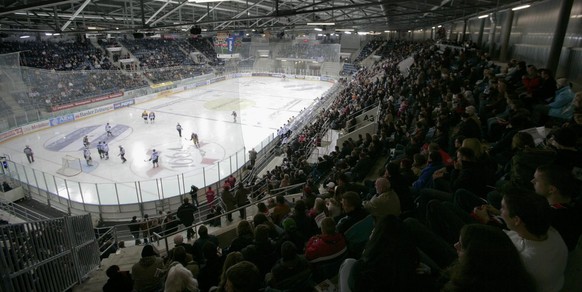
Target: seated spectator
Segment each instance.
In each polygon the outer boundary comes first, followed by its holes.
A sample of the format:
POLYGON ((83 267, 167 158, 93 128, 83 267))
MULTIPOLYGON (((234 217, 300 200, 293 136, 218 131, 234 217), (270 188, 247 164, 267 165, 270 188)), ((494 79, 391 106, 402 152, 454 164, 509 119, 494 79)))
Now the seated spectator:
POLYGON ((289 241, 285 241, 281 247, 281 258, 276 262, 271 271, 271 273, 266 276, 268 286, 276 289, 298 291, 309 291, 313 288, 313 284, 310 279, 311 273, 311 269, 308 262, 304 257, 297 254, 298 251, 293 243, 289 241))
POLYGON ((572 118, 572 112, 568 112, 567 110, 571 103, 574 97, 574 95, 568 82, 566 78, 561 78, 556 80, 557 90, 556 90, 554 99, 551 103, 545 104, 536 105, 533 110, 533 118, 536 125, 542 125, 544 122, 543 118, 547 116, 564 120, 568 120, 572 118))
POLYGON ((531 181, 534 187, 535 192, 545 198, 551 207, 551 226, 556 229, 568 247, 569 251, 574 250, 582 233, 582 224, 576 224, 573 222, 582 222, 582 210, 579 205, 573 198, 576 194, 576 185, 573 177, 570 171, 563 167, 556 165, 545 165, 537 168, 531 181))
POLYGON ((242 249, 249 245, 253 243, 254 238, 254 234, 252 226, 249 221, 243 220, 238 223, 236 231, 238 235, 231 242, 230 246, 228 250, 230 254, 230 252, 237 252, 242 251, 242 249))
POLYGON ((469 224, 462 228, 459 240, 455 245, 459 257, 458 261, 449 268, 448 272, 450 280, 441 291, 489 291, 518 292, 535 291, 533 280, 526 270, 518 252, 513 243, 505 233, 498 228, 479 224, 469 224))
POLYGON ((252 292, 259 291, 262 286, 262 279, 259 272, 258 268, 252 263, 248 261, 243 261, 236 264, 229 268, 226 272, 226 282, 225 286, 227 291, 246 292, 252 292))
POLYGON ((346 249, 346 242, 344 237, 341 233, 337 233, 335 221, 329 217, 325 217, 321 223, 321 233, 310 238, 306 245, 305 252, 305 258, 309 261, 313 261, 322 258, 324 258, 335 255, 346 249))
POLYGON ((211 291, 215 291, 222 292, 226 291, 226 287, 227 277, 226 273, 229 268, 234 265, 245 260, 241 252, 232 252, 227 255, 227 256, 224 262, 222 270, 222 273, 220 277, 220 281, 219 285, 214 287, 209 290, 211 291))
POLYGON ((376 194, 368 201, 363 201, 363 207, 374 217, 377 222, 382 217, 390 215, 398 216, 401 214, 401 210, 400 201, 398 195, 391 189, 390 182, 385 177, 381 177, 376 180, 375 184, 376 194))
POLYGON ((174 244, 174 248, 168 251, 167 257, 165 259, 166 264, 168 264, 173 260, 174 254, 174 250, 178 247, 183 247, 186 253, 189 254, 192 259, 196 259, 201 258, 201 256, 197 250, 191 245, 187 243, 184 243, 184 239, 183 235, 179 234, 178 234, 174 236, 173 240, 174 244))
POLYGON ((107 282, 103 287, 103 292, 133 292, 133 281, 131 275, 128 271, 120 271, 120 267, 116 265, 112 265, 106 270, 106 274, 109 278, 107 282))
POLYGON ((423 291, 419 285, 418 276, 416 272, 420 264, 418 252, 414 243, 401 221, 394 216, 385 216, 377 224, 367 244, 361 259, 356 261, 355 259, 347 259, 340 269, 339 276, 339 287, 340 291, 423 291))
POLYGON ((198 292, 198 281, 195 279, 198 275, 199 268, 197 264, 188 261, 187 257, 188 257, 183 247, 176 247, 174 253, 174 259, 169 265, 165 285, 165 292, 184 292, 182 291, 198 292))
POLYGON ((157 291, 163 288, 161 274, 159 270, 163 270, 164 268, 163 260, 159 256, 157 252, 152 245, 145 245, 142 250, 139 262, 133 265, 131 274, 133 275, 134 281, 133 288, 134 286, 134 291, 142 292, 157 291))
POLYGON ((315 201, 314 206, 308 213, 309 216, 314 219, 315 222, 318 228, 321 228, 321 221, 325 218, 329 216, 329 212, 326 206, 325 201, 324 199, 320 198, 316 198, 315 201))
POLYGON ((527 271, 533 277, 538 291, 560 291, 564 283, 564 276, 568 255, 568 248, 558 232, 551 225, 551 210, 546 200, 540 196, 528 192, 530 191, 507 187, 504 191, 502 202, 501 215, 510 231, 505 231, 518 250, 527 271))
MULTIPOLYGON (((296 200, 293 210, 293 214, 290 216, 295 222, 299 232, 304 236, 304 242, 310 237, 318 232, 318 228, 316 223, 314 219, 307 214, 307 209, 306 204, 304 200, 296 200)), ((296 246, 299 250, 303 250, 303 247, 296 244, 296 246)))
MULTIPOLYGON (((255 239, 253 244, 247 247, 248 248, 252 247, 255 251, 255 258, 249 259, 245 255, 245 259, 253 261, 259 269, 263 277, 267 273, 269 272, 278 257, 277 252, 277 248, 274 242, 269 237, 269 227, 263 224, 259 224, 255 229, 255 239)), ((244 251, 246 248, 242 250, 244 255, 245 253, 244 251)))
POLYGON ((168 268, 172 267, 173 265, 180 264, 189 271, 194 278, 197 278, 199 273, 200 268, 197 262, 194 261, 191 254, 188 254, 183 246, 178 246, 172 249, 173 253, 169 263, 168 268))
POLYGON ((291 210, 285 199, 283 195, 278 195, 276 198, 276 205, 273 210, 273 213, 271 214, 272 220, 273 218, 273 223, 280 225, 283 219, 288 216, 291 211, 291 210))
POLYGON ((347 192, 342 195, 342 199, 341 203, 344 211, 344 214, 338 222, 337 227, 337 231, 340 233, 344 233, 354 225, 363 219, 368 216, 368 212, 364 209, 363 209, 360 197, 357 193, 353 192, 347 192))
POLYGON ((418 179, 412 184, 412 189, 416 191, 425 188, 429 188, 433 186, 433 175, 436 171, 441 169, 445 166, 442 161, 442 155, 437 151, 433 151, 429 153, 428 165, 422 169, 418 179))

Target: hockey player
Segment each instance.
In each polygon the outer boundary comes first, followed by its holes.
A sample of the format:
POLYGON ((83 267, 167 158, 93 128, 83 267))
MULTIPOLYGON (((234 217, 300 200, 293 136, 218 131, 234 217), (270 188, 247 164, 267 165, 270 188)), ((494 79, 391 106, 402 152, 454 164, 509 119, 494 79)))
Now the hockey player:
POLYGON ((236 111, 234 111, 230 114, 233 116, 233 122, 236 123, 237 121, 237 115, 236 111))
POLYGON ((178 123, 177 122, 176 130, 178 131, 179 135, 179 137, 182 137, 181 133, 182 131, 182 126, 178 123))
POLYGON ((152 110, 149 114, 149 118, 150 122, 151 123, 153 124, 155 120, 155 114, 152 110))
POLYGON ((152 161, 153 167, 155 168, 159 166, 158 161, 159 157, 159 153, 154 149, 153 148, 149 161, 152 161))
POLYGON ((191 140, 196 147, 199 148, 200 146, 198 136, 197 134, 193 132, 191 135, 191 140))
POLYGON ((110 124, 108 122, 105 126, 105 130, 107 134, 107 136, 113 136, 112 132, 111 131, 112 128, 110 124))
POLYGON ((26 145, 24 149, 24 152, 26 156, 29 163, 35 162, 34 161, 34 154, 32 150, 29 145, 26 145))
POLYGON ((145 109, 142 114, 143 115, 141 115, 144 120, 144 124, 145 122, 147 125, 148 121, 148 113, 145 109))
POLYGON ((119 146, 119 152, 118 156, 120 156, 123 164, 124 163, 127 161, 125 157, 123 156, 125 156, 125 152, 124 148, 120 145, 119 146))
POLYGON ((83 144, 86 148, 87 147, 89 146, 89 142, 87 134, 86 136, 84 136, 83 140, 83 144))
POLYGON ((99 141, 96 147, 96 148, 100 157, 100 159, 103 159, 104 157, 102 145, 103 142, 99 141))
POLYGON ((91 153, 88 147, 85 147, 83 151, 83 154, 85 159, 87 163, 87 166, 92 166, 92 162, 91 153))
POLYGON ((109 148, 108 144, 104 141, 102 143, 102 152, 105 159, 109 159, 109 148))

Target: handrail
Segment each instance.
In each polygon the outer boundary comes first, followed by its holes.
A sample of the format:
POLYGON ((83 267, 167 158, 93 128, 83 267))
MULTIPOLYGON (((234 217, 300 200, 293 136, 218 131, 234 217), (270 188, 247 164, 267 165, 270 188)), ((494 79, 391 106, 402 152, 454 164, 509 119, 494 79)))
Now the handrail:
POLYGON ((10 214, 25 220, 26 221, 36 221, 45 220, 50 218, 46 216, 29 209, 8 201, 3 198, 0 198, 0 209, 4 210, 10 214))

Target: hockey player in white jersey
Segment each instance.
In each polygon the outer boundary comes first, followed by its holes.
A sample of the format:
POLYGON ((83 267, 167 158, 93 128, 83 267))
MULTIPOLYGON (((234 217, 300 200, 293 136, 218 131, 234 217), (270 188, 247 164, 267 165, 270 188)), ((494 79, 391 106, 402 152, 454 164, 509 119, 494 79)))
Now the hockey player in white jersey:
POLYGON ((104 156, 105 159, 109 159, 109 148, 108 144, 104 141, 102 143, 102 152, 104 156))
POLYGON ((155 168, 159 166, 158 161, 159 157, 159 153, 154 149, 153 148, 149 161, 152 161, 153 167, 155 168))
POLYGON ((92 163, 91 153, 88 147, 85 147, 83 151, 83 154, 88 166, 92 166, 92 165, 91 161, 92 163))

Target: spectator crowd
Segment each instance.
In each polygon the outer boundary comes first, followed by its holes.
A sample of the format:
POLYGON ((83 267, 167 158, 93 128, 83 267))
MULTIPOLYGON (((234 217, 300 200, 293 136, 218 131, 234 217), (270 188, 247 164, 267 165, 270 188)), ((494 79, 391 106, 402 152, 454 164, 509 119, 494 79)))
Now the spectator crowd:
POLYGON ((202 225, 198 231, 199 238, 191 244, 180 235, 174 237, 175 246, 164 259, 150 246, 144 246, 141 259, 132 269, 134 290, 143 291, 195 291, 196 287, 203 291, 256 291, 261 288, 289 291, 308 291, 317 283, 337 276, 339 291, 562 291, 578 291, 580 280, 566 269, 576 261, 575 253, 582 230, 582 212, 580 206, 582 154, 582 93, 574 93, 568 80, 554 77, 551 71, 515 60, 503 68, 492 62, 488 55, 470 46, 442 48, 435 44, 389 41, 372 45, 380 50, 369 48, 382 58, 372 66, 362 68, 349 79, 340 80, 341 89, 333 103, 316 114, 313 122, 296 132, 280 130, 286 157, 283 162, 260 179, 268 184, 266 192, 299 184, 303 199, 291 203, 281 194, 267 204, 259 202, 253 221, 241 220, 237 226, 237 237, 226 247, 220 248, 217 239, 202 225), (307 163, 311 148, 320 144, 323 135, 329 128, 352 133, 355 115, 379 106, 378 131, 347 140, 315 163, 307 163), (400 62, 412 55, 414 62, 405 70, 399 67, 400 62))

